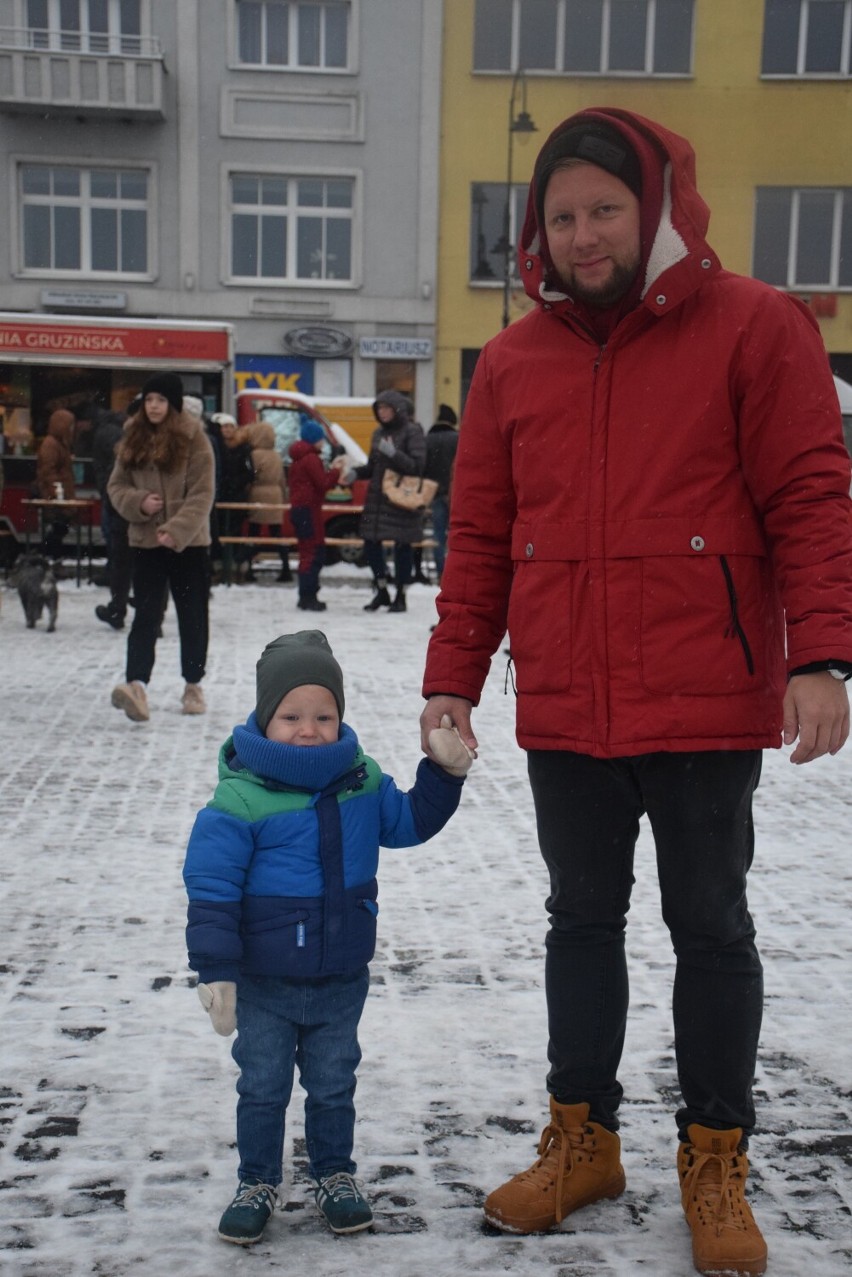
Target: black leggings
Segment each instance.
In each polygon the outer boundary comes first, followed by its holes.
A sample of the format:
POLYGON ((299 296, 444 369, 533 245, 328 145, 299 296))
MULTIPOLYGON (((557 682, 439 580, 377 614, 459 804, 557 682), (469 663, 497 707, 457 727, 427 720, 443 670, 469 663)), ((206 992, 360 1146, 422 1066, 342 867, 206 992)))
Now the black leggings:
POLYGON ((164 597, 167 589, 171 592, 178 621, 182 678, 188 683, 198 684, 204 677, 208 644, 209 555, 207 546, 188 547, 179 553, 166 548, 133 549, 133 587, 135 603, 134 620, 128 637, 126 675, 127 681, 148 682, 154 667, 156 643, 162 621, 164 597))
POLYGON ((528 761, 540 846, 551 877, 545 977, 549 1024, 549 1091, 562 1103, 589 1102, 591 1119, 615 1130, 622 1089, 617 1077, 627 1024, 628 990, 625 937, 640 816, 647 813, 654 836, 663 915, 676 955, 673 1012, 678 1075, 684 1106, 676 1116, 682 1134, 691 1122, 722 1130, 738 1126, 747 1134, 755 1124, 752 1090, 763 1003, 762 970, 746 898, 746 879, 753 853, 752 797, 759 778, 761 755, 757 750, 649 754, 631 758, 601 760, 564 751, 530 751, 528 761))

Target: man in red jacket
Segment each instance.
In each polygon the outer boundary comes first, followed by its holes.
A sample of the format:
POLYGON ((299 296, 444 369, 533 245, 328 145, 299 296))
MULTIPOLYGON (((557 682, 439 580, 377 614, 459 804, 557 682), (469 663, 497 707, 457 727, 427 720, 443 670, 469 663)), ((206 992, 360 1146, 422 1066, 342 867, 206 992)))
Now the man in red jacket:
POLYGON ((795 298, 723 269, 705 238, 709 213, 696 188, 692 147, 667 129, 630 112, 605 108, 579 112, 555 129, 537 158, 519 252, 519 271, 535 308, 487 344, 479 359, 463 419, 457 455, 448 556, 424 678, 423 746, 446 714, 471 750, 478 746, 470 722, 491 662, 508 627, 517 691, 517 739, 527 755, 539 840, 551 881, 546 959, 550 1119, 535 1164, 489 1195, 484 1214, 498 1228, 521 1233, 547 1230, 579 1207, 623 1192, 617 1112, 623 1091, 618 1076, 629 1006, 624 941, 639 820, 647 814, 655 839, 663 912, 677 956, 673 1008, 679 1089, 677 1169, 698 1272, 764 1273, 767 1248, 745 1199, 747 1141, 755 1122, 752 1088, 763 1001, 762 970, 745 893, 753 849, 752 801, 764 749, 797 742, 790 761, 801 764, 841 749, 850 729, 845 679, 852 671, 852 528, 849 466, 833 382, 817 325, 795 298))

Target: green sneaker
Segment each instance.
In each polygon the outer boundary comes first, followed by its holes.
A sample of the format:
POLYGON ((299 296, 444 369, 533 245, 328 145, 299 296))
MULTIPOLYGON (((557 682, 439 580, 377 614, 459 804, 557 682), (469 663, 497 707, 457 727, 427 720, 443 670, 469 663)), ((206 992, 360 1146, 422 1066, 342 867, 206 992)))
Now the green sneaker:
POLYGON ((242 1181, 233 1200, 223 1214, 219 1223, 218 1236, 223 1240, 241 1245, 250 1245, 260 1240, 266 1225, 277 1203, 278 1197, 276 1189, 268 1184, 242 1181))
POLYGON ((336 1172, 318 1181, 315 1193, 316 1204, 332 1231, 337 1234, 353 1233, 371 1227, 373 1220, 372 1208, 362 1194, 353 1176, 345 1172, 336 1172))

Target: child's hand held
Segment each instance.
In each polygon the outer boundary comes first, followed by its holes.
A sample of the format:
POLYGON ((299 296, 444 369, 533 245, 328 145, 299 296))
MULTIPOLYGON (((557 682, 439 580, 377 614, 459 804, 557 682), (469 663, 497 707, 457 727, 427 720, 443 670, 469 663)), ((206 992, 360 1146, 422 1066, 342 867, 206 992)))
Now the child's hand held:
POLYGON ((217 1034, 228 1037, 236 1030, 236 983, 228 981, 217 981, 209 984, 198 983, 197 988, 198 995, 205 1010, 209 1013, 212 1025, 217 1034))
POLYGON ((436 762, 452 775, 462 777, 466 775, 471 766, 476 754, 468 749, 462 741, 449 716, 443 714, 440 727, 431 730, 428 739, 431 752, 436 762))

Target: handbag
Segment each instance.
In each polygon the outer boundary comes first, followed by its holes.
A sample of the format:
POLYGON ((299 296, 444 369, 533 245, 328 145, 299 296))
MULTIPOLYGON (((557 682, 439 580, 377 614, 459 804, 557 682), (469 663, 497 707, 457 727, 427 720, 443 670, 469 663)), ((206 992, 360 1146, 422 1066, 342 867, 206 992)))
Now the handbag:
POLYGON ((411 511, 425 510, 429 506, 435 495, 439 486, 437 481, 414 475, 402 475, 390 469, 385 469, 382 479, 382 493, 393 504, 411 511))

